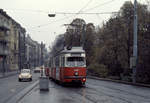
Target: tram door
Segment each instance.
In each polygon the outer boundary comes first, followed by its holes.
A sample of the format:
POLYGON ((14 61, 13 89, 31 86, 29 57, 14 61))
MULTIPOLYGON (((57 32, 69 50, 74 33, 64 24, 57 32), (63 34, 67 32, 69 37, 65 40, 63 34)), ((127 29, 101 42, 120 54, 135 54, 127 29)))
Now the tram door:
POLYGON ((60 71, 59 64, 59 57, 58 55, 55 59, 55 63, 56 73, 56 80, 59 80, 60 76, 59 78, 60 71))

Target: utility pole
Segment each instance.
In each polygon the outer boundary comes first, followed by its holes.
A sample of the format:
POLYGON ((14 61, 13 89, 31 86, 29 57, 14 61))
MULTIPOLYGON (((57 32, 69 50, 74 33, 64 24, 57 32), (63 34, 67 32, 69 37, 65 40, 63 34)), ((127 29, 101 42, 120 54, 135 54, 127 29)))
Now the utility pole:
POLYGON ((136 77, 137 65, 137 61, 138 57, 137 52, 138 48, 137 43, 137 23, 138 25, 137 20, 138 16, 137 15, 137 0, 135 0, 134 3, 134 35, 133 48, 133 56, 135 64, 135 66, 133 66, 133 79, 132 77, 133 81, 132 79, 133 83, 136 83, 136 77))
POLYGON ((44 45, 42 41, 41 43, 41 65, 43 65, 44 64, 43 59, 43 51, 44 45))

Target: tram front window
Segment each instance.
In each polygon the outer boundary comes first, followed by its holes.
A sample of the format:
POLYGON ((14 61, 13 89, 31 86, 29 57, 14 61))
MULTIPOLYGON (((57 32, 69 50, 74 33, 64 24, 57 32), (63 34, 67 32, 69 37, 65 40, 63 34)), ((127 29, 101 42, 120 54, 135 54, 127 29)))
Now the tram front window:
POLYGON ((77 67, 81 67, 85 65, 85 61, 84 57, 68 57, 67 60, 67 66, 71 67, 75 67, 73 66, 77 67))

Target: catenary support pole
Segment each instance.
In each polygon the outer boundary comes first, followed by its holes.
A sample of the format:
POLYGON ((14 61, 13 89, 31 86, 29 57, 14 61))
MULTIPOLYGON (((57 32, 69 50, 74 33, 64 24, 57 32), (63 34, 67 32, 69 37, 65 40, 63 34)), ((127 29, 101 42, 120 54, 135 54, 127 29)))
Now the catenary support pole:
POLYGON ((138 57, 137 52, 138 48, 137 41, 137 23, 138 25, 137 20, 138 16, 137 15, 137 0, 135 0, 134 3, 134 35, 133 48, 133 56, 135 59, 136 64, 133 68, 133 83, 136 83, 136 77, 137 65, 137 61, 138 57))

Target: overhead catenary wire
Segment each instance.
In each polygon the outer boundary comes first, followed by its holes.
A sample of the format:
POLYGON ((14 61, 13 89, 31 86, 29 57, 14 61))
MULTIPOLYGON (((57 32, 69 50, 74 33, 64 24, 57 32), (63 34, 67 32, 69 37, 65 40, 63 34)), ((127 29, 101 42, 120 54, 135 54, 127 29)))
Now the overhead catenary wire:
MULTIPOLYGON (((75 18, 78 14, 81 13, 83 9, 85 9, 93 0, 90 0, 86 3, 86 5, 83 6, 81 9, 77 12, 77 14, 73 15, 70 17, 69 18, 74 17, 75 18)), ((65 15, 65 14, 64 14, 65 15)), ((68 18, 68 17, 67 18, 68 18)), ((70 22, 71 22, 71 21, 70 22)))
POLYGON ((68 12, 56 12, 56 14, 75 14, 86 15, 90 15, 97 14, 95 15, 100 14, 109 14, 120 13, 118 12, 94 12, 84 13, 80 13, 68 12))
MULTIPOLYGON (((104 3, 103 3, 91 8, 84 11, 83 10, 84 9, 92 2, 92 0, 88 0, 90 1, 82 8, 76 13, 72 13, 58 12, 54 13, 57 14, 65 14, 63 15, 69 14, 73 14, 77 15, 81 14, 97 14, 95 15, 104 14, 113 14, 118 12, 110 12, 96 13, 83 13, 84 12, 85 12, 98 8, 96 7, 100 7, 113 2, 114 1, 116 0, 111 0, 104 3), (82 13, 80 12, 82 11, 82 13)), ((67 16, 69 17, 64 18, 54 21, 55 22, 67 19, 75 16, 73 15, 71 16, 67 16)), ((47 24, 42 25, 45 26, 50 24, 52 23, 49 23, 47 24)), ((41 25, 40 26, 41 28, 41 25)), ((39 26, 38 25, 38 27, 39 27, 39 26)))
MULTIPOLYGON (((73 17, 80 14, 80 15, 84 15, 82 14, 86 15, 90 15, 97 14, 95 15, 104 14, 112 14, 117 12, 110 12, 96 13, 83 13, 89 11, 98 7, 103 6, 112 2, 116 0, 113 0, 106 2, 102 4, 100 4, 92 8, 88 9, 84 11, 82 10, 85 9, 92 1, 93 0, 89 0, 89 2, 82 8, 76 13, 72 13, 62 12, 56 12, 56 14, 65 14, 63 15, 70 14, 74 14, 76 15, 66 16, 63 18, 53 21, 49 23, 43 24, 36 26, 31 27, 28 29, 37 28, 38 28, 46 26, 51 24, 52 23, 62 21, 69 18, 73 17)), ((30 12, 45 13, 47 14, 48 12, 49 11, 37 10, 21 9, 11 9, 12 12, 13 11, 17 11, 30 12)), ((9 10, 10 10, 10 9, 6 9, 9 10)))
POLYGON ((91 8, 84 11, 82 10, 85 9, 92 1, 93 0, 89 0, 89 2, 82 8, 76 13, 73 13, 69 12, 71 13, 67 12, 57 12, 54 14, 61 14, 65 15, 65 17, 54 21, 50 23, 40 25, 35 27, 31 27, 31 28, 42 27, 49 25, 52 23, 61 21, 69 18, 74 17, 80 14, 81 16, 81 14, 84 15, 82 14, 86 15, 90 15, 97 14, 95 15, 104 14, 113 14, 118 12, 108 12, 94 13, 82 13, 88 11, 89 11, 93 9, 97 9, 95 8, 100 7, 110 3, 114 1, 116 0, 114 0, 108 1, 104 3, 103 3, 91 8), (66 14, 71 14, 70 16, 66 16, 66 14), (74 14, 76 15, 72 15, 73 14, 74 14))
POLYGON ((20 12, 33 13, 45 13, 46 14, 50 12, 42 10, 38 10, 26 9, 17 9, 9 8, 5 8, 5 10, 10 11, 20 12))
POLYGON ((66 17, 65 15, 65 17, 58 19, 49 23, 41 24, 42 25, 34 26, 27 29, 31 29, 36 28, 39 27, 37 28, 43 27, 48 25, 52 25, 50 24, 57 22, 62 21, 71 17, 74 17, 72 16, 66 17))
MULTIPOLYGON (((66 13, 62 13, 65 15, 65 17, 54 21, 53 22, 44 24, 37 26, 36 27, 38 27, 49 25, 54 22, 56 22, 64 20, 78 15, 81 11, 89 5, 93 0, 89 0, 89 2, 76 13, 73 14, 76 14, 71 16, 67 16, 66 17, 66 13)), ((30 28, 36 28, 34 27, 32 27, 30 28)), ((57 13, 56 13, 54 14, 59 14, 57 13)))
MULTIPOLYGON (((91 8, 84 11, 82 10, 85 9, 92 1, 93 0, 89 0, 89 2, 87 2, 87 4, 76 13, 72 13, 60 12, 56 12, 56 14, 65 14, 63 15, 70 14, 75 14, 75 15, 67 16, 66 16, 63 18, 53 21, 49 23, 43 24, 36 26, 30 27, 29 29, 40 27, 43 27, 51 24, 52 23, 62 21, 69 18, 74 17, 76 15, 80 15, 78 14, 82 15, 81 14, 87 15, 96 14, 96 15, 103 14, 108 14, 117 13, 115 12, 110 12, 96 13, 83 13, 91 10, 92 10, 105 5, 110 3, 114 1, 116 0, 114 0, 108 1, 104 3, 103 3, 91 8)), ((23 11, 27 12, 31 12, 44 13, 48 14, 48 11, 39 10, 35 10, 23 9, 11 9, 12 12, 13 11, 21 11, 25 12, 23 11)), ((10 10, 10 9, 5 8, 8 10, 10 10)))
POLYGON ((78 13, 82 12, 82 10, 86 8, 93 0, 89 0, 89 2, 83 7, 78 11, 78 13))
MULTIPOLYGON (((19 9, 9 8, 5 8, 5 10, 10 11, 17 12, 15 11, 20 12, 33 13, 43 13, 47 14, 50 12, 47 11, 39 10, 25 9, 19 9)), ((65 16, 65 17, 54 21, 49 23, 43 24, 37 26, 31 27, 30 28, 40 27, 48 25, 54 22, 62 21, 63 20, 73 17, 77 15, 85 8, 90 4, 90 2, 94 1, 93 0, 89 0, 89 2, 76 13, 73 13, 76 15, 69 16, 65 16)), ((63 13, 64 15, 67 13, 63 13)))
POLYGON ((82 12, 85 12, 93 10, 100 7, 111 3, 115 1, 116 0, 112 0, 108 1, 104 3, 97 5, 91 8, 87 9, 84 11, 82 12))
POLYGON ((80 13, 66 12, 56 12, 56 14, 65 14, 63 15, 68 14, 72 15, 73 16, 68 16, 68 18, 65 17, 51 22, 49 23, 43 24, 36 26, 28 28, 31 29, 39 27, 39 28, 42 27, 52 24, 52 23, 61 21, 69 18, 73 17, 75 16, 71 14, 75 14, 86 15, 93 15, 106 14, 115 14, 120 12, 107 12, 93 13, 80 13))
MULTIPOLYGON (((41 13, 46 13, 46 14, 50 12, 48 11, 40 10, 26 9, 19 9, 9 8, 5 8, 5 10, 9 11, 13 11, 17 12, 15 11, 25 12, 30 13, 28 12, 41 13)), ((102 6, 106 5, 114 1, 116 0, 114 0, 108 1, 104 3, 98 5, 94 7, 88 9, 84 11, 82 10, 84 9, 94 0, 89 0, 89 2, 82 8, 77 12, 80 13, 81 11, 84 12, 91 11, 89 10, 95 9, 102 6)), ((149 0, 147 0, 147 1, 148 1, 149 0)))
MULTIPOLYGON (((81 14, 81 12, 86 12, 86 11, 97 8, 98 7, 105 5, 111 2, 116 1, 114 0, 113 0, 106 2, 102 4, 100 4, 92 8, 88 9, 84 11, 82 10, 84 9, 94 0, 89 0, 89 2, 82 8, 76 13, 67 13, 57 12, 59 13, 55 12, 58 14, 65 14, 63 15, 70 14, 75 14, 76 17, 78 14, 81 14)), ((89 14, 91 14, 90 12, 89 14)), ((98 15, 97 13, 96 15, 98 15)), ((83 14, 84 13, 82 13, 82 14, 83 14)), ((88 14, 88 13, 87 12, 87 14, 88 14)), ((74 17, 74 16, 73 15, 73 17, 74 17)))

